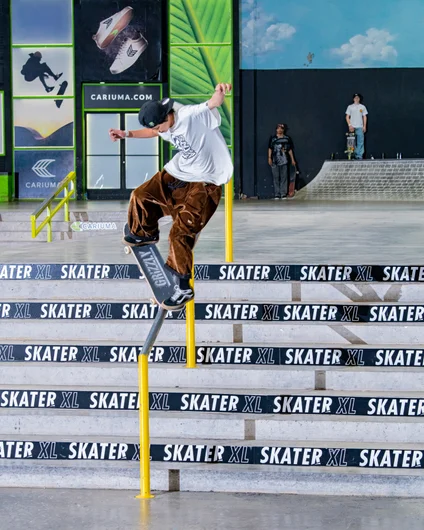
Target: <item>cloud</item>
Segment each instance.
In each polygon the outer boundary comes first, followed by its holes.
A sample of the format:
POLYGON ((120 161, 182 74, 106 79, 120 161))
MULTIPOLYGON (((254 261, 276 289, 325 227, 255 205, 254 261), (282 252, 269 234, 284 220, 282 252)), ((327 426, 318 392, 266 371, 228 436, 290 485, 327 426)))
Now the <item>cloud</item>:
POLYGON ((264 54, 268 52, 280 49, 282 42, 291 38, 295 34, 296 29, 288 23, 279 22, 275 17, 264 12, 262 8, 257 6, 256 0, 244 0, 242 3, 242 10, 249 12, 245 20, 243 20, 241 32, 242 40, 242 51, 244 55, 249 56, 264 54))
POLYGON ((331 53, 335 56, 342 58, 343 64, 347 67, 362 67, 371 66, 376 63, 382 63, 395 64, 398 55, 397 51, 390 43, 397 38, 386 30, 380 30, 375 28, 371 28, 366 31, 366 35, 359 34, 354 36, 346 43, 339 48, 332 49, 331 53))

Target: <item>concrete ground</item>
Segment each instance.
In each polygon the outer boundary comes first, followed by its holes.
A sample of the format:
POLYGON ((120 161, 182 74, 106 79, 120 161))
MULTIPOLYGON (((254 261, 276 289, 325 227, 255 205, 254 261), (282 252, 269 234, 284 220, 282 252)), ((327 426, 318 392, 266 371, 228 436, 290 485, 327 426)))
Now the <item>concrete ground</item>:
POLYGON ((199 493, 161 493, 148 502, 135 499, 136 491, 91 490, 0 489, 0 529, 54 530, 254 530, 400 530, 422 530, 424 526, 424 505, 421 499, 413 499, 346 497, 325 497, 286 495, 199 493))
MULTIPOLYGON (((422 262, 424 239, 424 209, 421 203, 413 202, 395 203, 377 202, 373 203, 348 202, 260 201, 235 201, 234 208, 234 261, 249 263, 322 264, 383 264, 416 265, 422 262)), ((0 242, 1 263, 121 263, 132 262, 132 258, 124 255, 121 239, 121 224, 117 230, 77 240, 37 243, 35 252, 33 243, 20 243, 0 242)), ((195 250, 196 263, 210 263, 224 261, 224 209, 222 205, 202 233, 195 250)), ((124 221, 127 203, 123 201, 89 201, 82 203, 73 203, 72 210, 88 212, 88 216, 97 215, 96 221, 108 221, 108 212, 121 212, 124 221)), ((16 211, 29 216, 34 207, 34 203, 0 204, 0 216, 16 211)), ((168 221, 161 228, 160 250, 165 253, 170 225, 168 221)), ((58 213, 58 220, 62 220, 62 215, 58 213)))

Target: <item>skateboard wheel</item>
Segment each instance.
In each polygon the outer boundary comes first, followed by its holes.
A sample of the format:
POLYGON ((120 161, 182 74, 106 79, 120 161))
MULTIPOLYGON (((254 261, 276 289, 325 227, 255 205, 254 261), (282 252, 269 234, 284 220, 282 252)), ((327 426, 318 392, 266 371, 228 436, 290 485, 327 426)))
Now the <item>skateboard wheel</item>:
POLYGON ((156 305, 158 305, 156 300, 153 298, 150 299, 151 304, 155 306, 156 305))
POLYGON ((128 255, 131 253, 130 247, 126 246, 124 249, 125 254, 128 255))

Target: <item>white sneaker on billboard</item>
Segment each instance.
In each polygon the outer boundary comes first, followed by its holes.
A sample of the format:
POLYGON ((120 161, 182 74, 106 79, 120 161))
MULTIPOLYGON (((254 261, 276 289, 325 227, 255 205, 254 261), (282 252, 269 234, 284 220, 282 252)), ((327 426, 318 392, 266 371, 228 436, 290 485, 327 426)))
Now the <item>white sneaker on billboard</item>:
POLYGON ((132 66, 138 59, 147 47, 148 43, 146 39, 140 34, 139 38, 130 39, 126 39, 121 46, 117 55, 115 59, 110 68, 110 72, 113 74, 119 74, 123 72, 132 66))
POLYGON ((126 7, 114 15, 100 22, 98 31, 97 31, 96 35, 93 35, 93 39, 99 48, 103 49, 110 45, 120 32, 125 29, 133 17, 134 12, 132 7, 126 7))

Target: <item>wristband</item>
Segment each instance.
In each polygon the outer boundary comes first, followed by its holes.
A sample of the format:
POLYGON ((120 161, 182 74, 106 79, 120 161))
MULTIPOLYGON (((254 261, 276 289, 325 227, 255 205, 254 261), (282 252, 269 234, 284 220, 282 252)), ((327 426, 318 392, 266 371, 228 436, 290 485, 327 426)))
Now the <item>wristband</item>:
POLYGON ((130 137, 130 132, 126 130, 124 132, 125 137, 128 138, 130 137))

